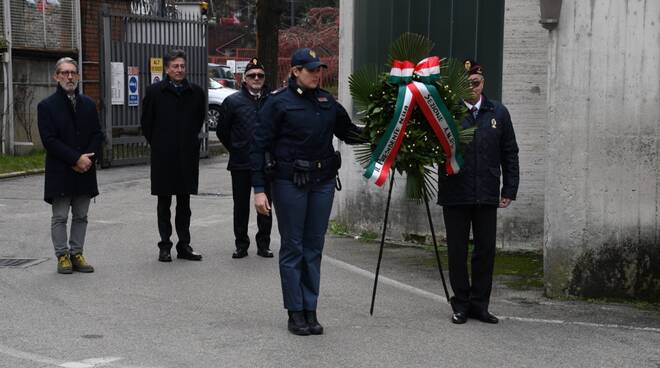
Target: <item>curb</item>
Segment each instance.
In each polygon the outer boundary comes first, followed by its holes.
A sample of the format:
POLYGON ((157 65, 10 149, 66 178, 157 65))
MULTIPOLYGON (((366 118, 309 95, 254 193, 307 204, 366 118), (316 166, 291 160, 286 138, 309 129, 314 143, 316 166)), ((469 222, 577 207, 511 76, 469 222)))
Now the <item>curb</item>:
POLYGON ((45 169, 41 168, 43 169, 35 169, 23 171, 13 172, 8 173, 0 174, 0 180, 5 179, 13 178, 17 177, 28 176, 32 175, 41 174, 45 172, 45 169))

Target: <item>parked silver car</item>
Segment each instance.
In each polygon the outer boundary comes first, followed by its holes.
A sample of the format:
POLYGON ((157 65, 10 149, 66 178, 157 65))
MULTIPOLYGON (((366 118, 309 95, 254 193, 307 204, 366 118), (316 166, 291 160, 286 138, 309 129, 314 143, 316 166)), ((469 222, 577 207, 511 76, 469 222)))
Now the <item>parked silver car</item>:
POLYGON ((220 106, 226 97, 234 93, 238 92, 236 89, 225 87, 211 78, 209 78, 208 85, 208 110, 207 121, 209 130, 216 130, 220 115, 220 106))

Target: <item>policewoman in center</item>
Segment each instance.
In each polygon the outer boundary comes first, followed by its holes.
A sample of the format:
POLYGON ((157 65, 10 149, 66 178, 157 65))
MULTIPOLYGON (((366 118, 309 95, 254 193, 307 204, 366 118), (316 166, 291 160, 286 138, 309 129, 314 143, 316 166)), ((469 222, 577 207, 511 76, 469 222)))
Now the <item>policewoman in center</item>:
POLYGON ((304 48, 295 51, 291 60, 291 75, 287 86, 273 92, 258 114, 258 121, 253 134, 254 143, 251 150, 252 174, 252 183, 255 195, 255 207, 260 214, 271 214, 271 206, 264 191, 265 180, 271 180, 272 195, 281 241, 279 263, 284 305, 288 312, 288 330, 297 335, 323 334, 323 328, 316 317, 317 301, 319 293, 321 257, 335 190, 337 172, 342 162, 332 143, 333 135, 349 144, 362 143, 361 129, 352 123, 346 110, 326 91, 319 88, 322 73, 321 68, 327 68, 312 50, 304 48))

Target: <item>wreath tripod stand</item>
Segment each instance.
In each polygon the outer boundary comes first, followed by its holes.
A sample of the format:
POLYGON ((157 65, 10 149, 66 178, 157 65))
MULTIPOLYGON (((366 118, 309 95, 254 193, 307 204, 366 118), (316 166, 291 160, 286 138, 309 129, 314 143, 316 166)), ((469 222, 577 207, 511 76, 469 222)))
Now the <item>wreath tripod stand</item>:
MULTIPOLYGON (((390 205, 394 181, 395 171, 393 170, 391 174, 385 212, 380 244, 379 252, 376 270, 372 295, 370 310, 370 315, 373 315, 376 294, 377 290, 379 275, 383 252, 387 226, 390 205)), ((447 301, 451 305, 450 297, 441 264, 437 242, 428 201, 428 193, 424 192, 423 197, 432 237, 438 269, 441 277, 443 287, 447 301)))

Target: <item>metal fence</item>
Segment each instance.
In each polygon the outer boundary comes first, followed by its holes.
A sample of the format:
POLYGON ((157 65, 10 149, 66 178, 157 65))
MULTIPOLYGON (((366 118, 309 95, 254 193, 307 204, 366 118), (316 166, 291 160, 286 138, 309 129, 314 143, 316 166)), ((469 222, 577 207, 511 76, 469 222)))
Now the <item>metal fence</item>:
MULTIPOLYGON (((143 163, 148 161, 149 149, 140 129, 141 101, 146 90, 155 74, 151 67, 151 58, 161 58, 171 49, 183 49, 187 55, 187 77, 189 81, 200 86, 206 90, 208 82, 207 71, 207 23, 199 17, 180 15, 178 19, 138 15, 112 14, 108 9, 103 9, 101 15, 101 26, 102 44, 101 53, 103 81, 102 96, 103 111, 102 120, 107 139, 103 157, 103 166, 143 163), (137 78, 137 84, 132 76, 137 78)), ((200 135, 202 156, 208 156, 208 131, 205 125, 204 130, 200 135)))
POLYGON ((12 36, 12 47, 17 49, 56 50, 73 50, 78 48, 76 36, 76 11, 73 0, 3 0, 10 1, 12 36))

